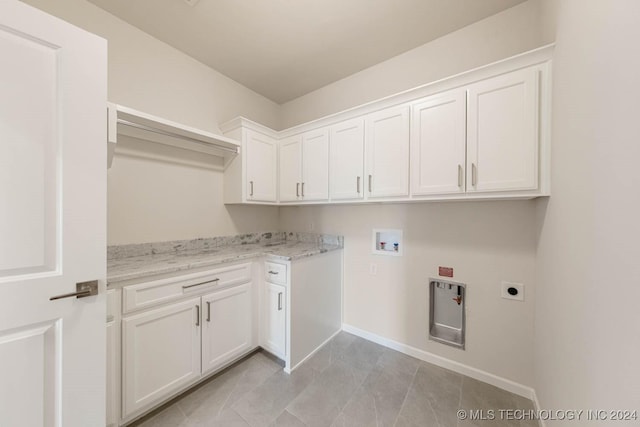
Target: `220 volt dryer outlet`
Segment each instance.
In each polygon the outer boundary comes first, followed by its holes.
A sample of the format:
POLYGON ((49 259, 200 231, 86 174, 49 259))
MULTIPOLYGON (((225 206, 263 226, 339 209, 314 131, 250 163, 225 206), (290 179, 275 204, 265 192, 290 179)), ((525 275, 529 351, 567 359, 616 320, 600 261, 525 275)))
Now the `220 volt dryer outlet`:
POLYGON ((520 301, 524 301, 524 285, 520 283, 507 282, 503 281, 502 284, 502 298, 516 300, 520 301))

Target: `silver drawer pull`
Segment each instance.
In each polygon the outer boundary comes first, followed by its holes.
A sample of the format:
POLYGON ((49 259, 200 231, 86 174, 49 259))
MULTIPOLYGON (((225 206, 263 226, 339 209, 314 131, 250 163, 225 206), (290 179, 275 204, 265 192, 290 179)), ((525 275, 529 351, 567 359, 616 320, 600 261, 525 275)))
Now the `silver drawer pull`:
POLYGON ((196 310, 196 326, 200 326, 200 306, 198 305, 195 306, 196 310))
POLYGON ((215 278, 215 279, 199 283, 191 285, 182 286, 183 289, 186 289, 203 285, 219 281, 219 278, 215 278))
POLYGON ((278 272, 270 271, 268 273, 273 275, 277 275, 280 273, 278 272))
POLYGON ((209 322, 211 321, 211 302, 209 301, 206 302, 207 306, 207 316, 206 321, 209 322))
POLYGON ((98 280, 83 282, 76 283, 76 292, 59 295, 51 297, 50 300, 56 300, 60 299, 73 297, 80 298, 96 295, 98 294, 98 280))
POLYGON ((282 297, 283 293, 281 292, 279 292, 278 295, 278 311, 281 311, 282 309, 282 297))

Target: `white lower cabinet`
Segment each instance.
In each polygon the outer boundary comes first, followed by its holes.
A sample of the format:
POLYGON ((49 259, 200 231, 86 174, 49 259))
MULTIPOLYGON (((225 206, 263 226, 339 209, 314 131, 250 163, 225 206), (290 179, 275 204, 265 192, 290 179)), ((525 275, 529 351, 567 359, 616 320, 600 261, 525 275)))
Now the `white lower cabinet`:
POLYGON ((201 350, 200 323, 200 298, 193 298, 125 318, 122 322, 123 342, 123 410, 125 418, 150 407, 154 403, 174 393, 200 377, 201 369, 200 364, 201 350))
POLYGON ((207 374, 221 367, 234 358, 243 354, 252 348, 252 291, 251 284, 242 285, 202 296, 203 317, 202 324, 202 373, 207 374))
POLYGON ((269 352, 284 360, 286 356, 286 288, 285 286, 269 282, 265 282, 265 303, 264 307, 265 313, 263 346, 269 352))
MULTIPOLYGON (((107 425, 126 424, 207 376, 214 373, 255 348, 258 342, 254 338, 255 320, 253 313, 255 308, 251 264, 246 263, 197 273, 187 273, 181 276, 133 284, 121 294, 143 293, 146 299, 139 295, 145 302, 155 296, 164 303, 151 308, 135 309, 136 304, 123 305, 125 313, 121 320, 122 340, 122 384, 108 380, 108 388, 113 382, 116 391, 107 390, 107 425), (122 411, 116 398, 122 390, 122 411), (176 285, 182 290, 182 294, 173 296, 176 285), (169 302, 166 295, 172 296, 169 302)), ((107 326, 108 342, 108 377, 118 378, 112 372, 121 370, 116 364, 119 360, 120 349, 113 335, 117 330, 112 322, 107 326)))
POLYGON ((262 300, 261 347, 283 360, 285 372, 289 373, 294 370, 341 329, 342 323, 342 251, 330 251, 325 253, 289 261, 265 261, 265 280, 263 285, 262 300))

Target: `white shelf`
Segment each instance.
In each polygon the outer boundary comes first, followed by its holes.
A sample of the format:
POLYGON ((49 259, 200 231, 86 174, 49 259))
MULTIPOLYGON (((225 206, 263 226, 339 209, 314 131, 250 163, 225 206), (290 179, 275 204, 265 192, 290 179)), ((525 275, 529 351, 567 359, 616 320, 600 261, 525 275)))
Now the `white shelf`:
POLYGON ((240 143, 230 138, 204 131, 116 104, 108 104, 109 127, 109 149, 108 166, 111 166, 118 134, 188 150, 224 158, 225 167, 234 157, 240 153, 240 143))

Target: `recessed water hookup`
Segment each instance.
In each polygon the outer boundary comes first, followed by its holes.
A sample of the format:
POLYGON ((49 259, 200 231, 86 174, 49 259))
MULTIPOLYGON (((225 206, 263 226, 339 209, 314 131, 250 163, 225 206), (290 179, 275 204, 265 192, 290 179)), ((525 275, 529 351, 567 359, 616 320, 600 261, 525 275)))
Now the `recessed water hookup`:
POLYGON ((429 304, 430 311, 429 334, 429 339, 462 349, 465 347, 465 314, 466 292, 466 285, 458 282, 447 281, 440 279, 430 279, 429 304))
POLYGON ((372 253, 379 255, 402 256, 403 252, 403 231, 400 229, 373 229, 372 246, 372 253))

